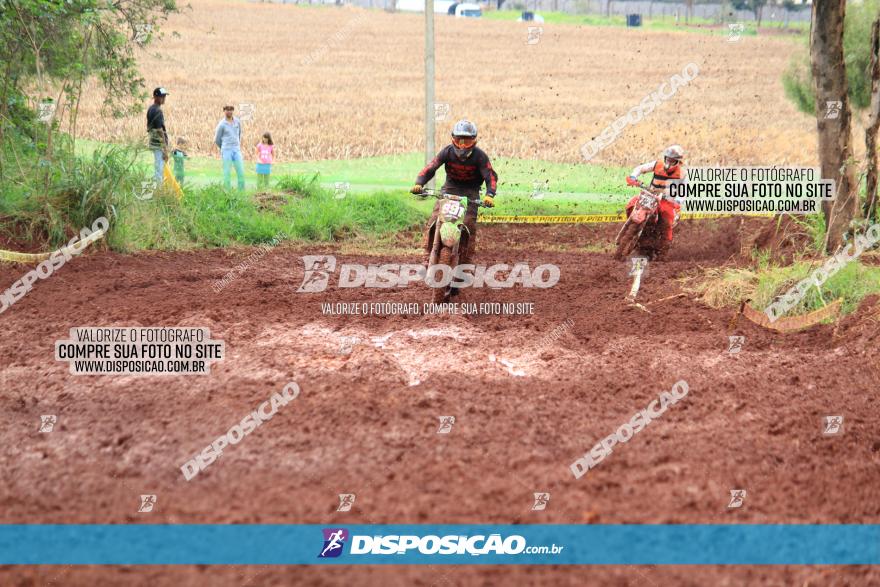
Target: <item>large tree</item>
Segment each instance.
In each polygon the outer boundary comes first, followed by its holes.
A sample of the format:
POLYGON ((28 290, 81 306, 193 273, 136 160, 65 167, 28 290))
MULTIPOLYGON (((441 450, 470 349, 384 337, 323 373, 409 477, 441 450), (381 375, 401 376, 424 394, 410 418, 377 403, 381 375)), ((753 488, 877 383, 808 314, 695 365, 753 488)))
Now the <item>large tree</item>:
POLYGON ((135 98, 142 98, 144 82, 138 71, 136 52, 157 36, 160 23, 177 10, 176 0, 0 0, 0 138, 5 127, 16 122, 10 119, 10 106, 23 98, 35 103, 49 101, 54 105, 46 124, 49 156, 51 153, 51 128, 67 112, 71 130, 75 130, 76 113, 85 81, 95 79, 103 90, 104 104, 109 114, 124 115, 137 107, 135 98))
POLYGON ((823 178, 833 180, 836 186, 836 199, 822 204, 827 226, 825 247, 828 252, 835 252, 843 243, 843 238, 852 220, 858 213, 858 185, 856 177, 856 163, 853 156, 851 128, 851 113, 843 45, 846 5, 844 0, 814 0, 810 41, 811 68, 815 89, 819 156, 823 178))
POLYGON ((871 87, 871 97, 868 122, 865 132, 865 139, 867 164, 866 175, 866 200, 864 209, 865 217, 869 219, 873 218, 877 208, 878 186, 878 162, 877 145, 878 131, 880 131, 880 16, 878 16, 872 26, 870 61, 868 70, 871 87))

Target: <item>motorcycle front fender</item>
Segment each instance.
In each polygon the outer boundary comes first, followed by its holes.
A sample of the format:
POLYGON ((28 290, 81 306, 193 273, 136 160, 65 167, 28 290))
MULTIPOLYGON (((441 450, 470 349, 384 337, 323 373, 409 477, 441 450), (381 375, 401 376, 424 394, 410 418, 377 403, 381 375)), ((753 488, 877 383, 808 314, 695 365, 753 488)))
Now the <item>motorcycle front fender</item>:
POLYGON ((461 231, 458 225, 452 222, 443 222, 440 227, 440 237, 443 244, 449 247, 454 247, 458 244, 461 237, 461 231))

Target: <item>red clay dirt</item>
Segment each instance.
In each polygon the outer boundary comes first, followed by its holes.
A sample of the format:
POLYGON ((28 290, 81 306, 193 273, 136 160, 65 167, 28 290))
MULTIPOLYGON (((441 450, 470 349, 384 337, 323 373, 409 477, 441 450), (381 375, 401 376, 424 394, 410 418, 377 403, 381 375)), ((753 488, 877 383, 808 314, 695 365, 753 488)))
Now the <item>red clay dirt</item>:
MULTIPOLYGON (((461 302, 534 302, 532 316, 323 316, 321 302, 428 302, 425 286, 389 289, 341 289, 332 284, 325 293, 296 293, 303 277, 302 254, 333 254, 334 247, 276 247, 217 294, 211 286, 253 252, 246 249, 128 255, 102 252, 76 258, 0 316, 2 369, 0 522, 5 523, 699 523, 880 523, 880 407, 877 396, 879 323, 874 302, 836 329, 828 324, 785 336, 740 320, 735 331, 727 329, 733 311, 712 310, 685 296, 654 302, 681 293, 679 277, 698 268, 735 262, 741 246, 737 221, 684 223, 668 261, 650 265, 638 297, 650 314, 624 302, 630 283, 626 266, 588 248, 607 245, 617 226, 480 226, 477 263, 556 263, 562 275, 553 289, 466 290, 461 302), (65 338, 72 326, 205 326, 226 344, 227 358, 202 377, 73 376, 54 356, 54 341, 65 338), (301 396, 188 483, 179 466, 293 379, 301 386, 301 396), (690 387, 689 395, 581 479, 574 479, 568 465, 682 378, 690 387), (822 435, 825 415, 844 415, 843 435, 822 435), (141 493, 159 496, 153 513, 137 513, 141 493), (531 511, 534 491, 552 494, 546 511, 531 511), (358 496, 351 512, 336 512, 340 492, 358 496), (731 488, 748 490, 742 508, 728 508, 731 488), (38 433, 42 414, 57 414, 55 432, 38 433), (728 354, 728 335, 746 336, 741 353, 728 354), (456 417, 450 434, 437 434, 440 416, 456 417), (558 340, 546 337, 571 319, 558 340)), ((202 565, 171 567, 2 567, 0 581, 4 585, 442 585, 689 585, 880 585, 880 569, 865 567, 211 567, 202 565)), ((339 263, 420 262, 421 253, 400 256, 337 255, 339 263)), ((4 289, 30 268, 3 264, 0 285, 4 289)))

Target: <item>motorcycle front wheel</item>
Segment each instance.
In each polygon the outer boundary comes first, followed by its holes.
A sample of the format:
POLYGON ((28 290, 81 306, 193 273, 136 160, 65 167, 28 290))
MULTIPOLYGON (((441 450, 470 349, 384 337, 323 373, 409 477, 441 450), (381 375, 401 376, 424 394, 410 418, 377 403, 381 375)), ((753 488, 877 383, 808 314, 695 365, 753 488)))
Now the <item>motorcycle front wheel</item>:
MULTIPOLYGON (((454 269, 456 264, 452 247, 445 246, 441 246, 437 256, 437 265, 447 265, 450 269, 454 269)), ((436 304, 448 302, 450 295, 450 286, 448 285, 444 287, 437 287, 433 288, 432 297, 432 302, 436 304)))
POLYGON ((625 229, 618 240, 618 244, 614 256, 615 259, 622 260, 633 252, 637 246, 644 224, 631 223, 625 229))

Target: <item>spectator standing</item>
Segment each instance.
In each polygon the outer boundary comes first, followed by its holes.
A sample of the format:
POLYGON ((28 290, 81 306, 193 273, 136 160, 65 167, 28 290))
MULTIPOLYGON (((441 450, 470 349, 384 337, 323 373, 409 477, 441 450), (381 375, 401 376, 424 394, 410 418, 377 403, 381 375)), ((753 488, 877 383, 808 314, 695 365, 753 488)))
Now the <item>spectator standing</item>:
POLYGON ((241 149, 241 139, 242 129, 240 120, 233 115, 235 107, 228 105, 223 108, 224 118, 220 120, 215 132, 215 143, 220 150, 223 170, 224 186, 229 190, 231 186, 231 168, 234 164, 237 176, 238 190, 243 191, 245 187, 243 160, 241 149))
POLYGON ((153 103, 147 110, 147 130, 149 141, 148 145, 153 154, 155 171, 154 176, 157 186, 161 185, 163 181, 164 166, 169 157, 169 141, 164 118, 164 114, 161 107, 165 103, 168 92, 162 87, 156 87, 153 92, 153 103))

